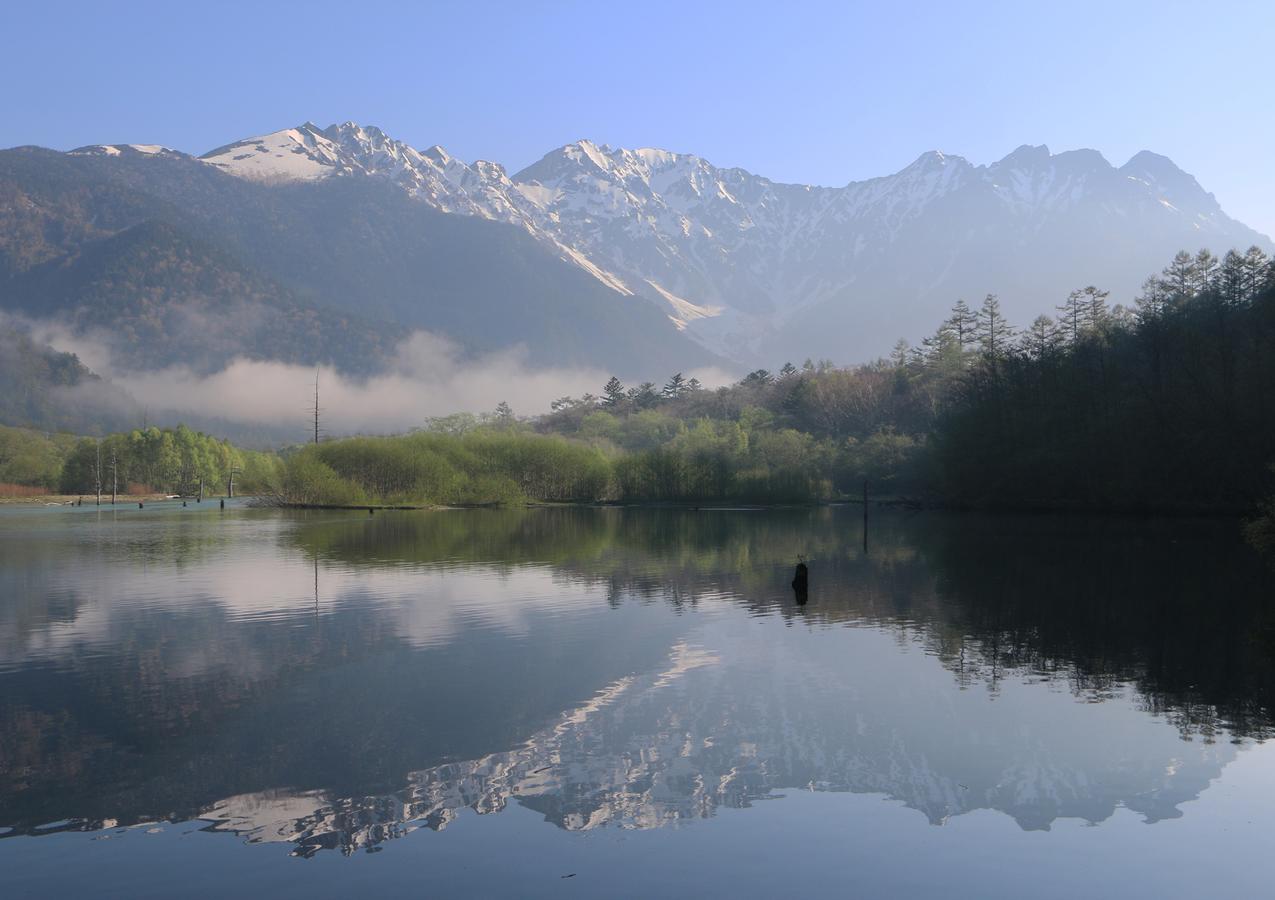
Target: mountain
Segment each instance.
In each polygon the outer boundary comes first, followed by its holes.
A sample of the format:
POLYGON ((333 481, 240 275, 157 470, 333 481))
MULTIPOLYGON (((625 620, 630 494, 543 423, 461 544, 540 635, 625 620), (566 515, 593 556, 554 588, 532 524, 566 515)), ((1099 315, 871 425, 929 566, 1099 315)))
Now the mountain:
POLYGON ((653 149, 616 149, 583 140, 560 147, 515 175, 494 162, 462 162, 437 145, 421 151, 375 128, 348 122, 321 128, 311 123, 231 143, 198 157, 151 145, 98 145, 63 154, 29 147, 0 152, 0 306, 32 316, 55 316, 85 333, 110 334, 127 366, 156 367, 180 360, 207 371, 237 355, 302 363, 331 363, 351 373, 374 373, 392 365, 396 341, 413 328, 446 334, 472 354, 524 344, 532 364, 587 366, 654 380, 674 371, 730 360, 737 369, 815 357, 851 362, 880 356, 899 336, 915 340, 932 331, 956 299, 997 293, 1006 312, 1021 324, 1057 305, 1075 287, 1097 283, 1123 303, 1179 249, 1273 248, 1268 239, 1227 216, 1212 195, 1165 157, 1143 151, 1118 168, 1090 149, 1053 154, 1044 146, 1024 146, 988 166, 932 151, 895 174, 836 187, 784 184, 692 155, 653 149))
POLYGON ((737 168, 722 169, 697 156, 654 149, 614 149, 583 140, 559 148, 513 176, 493 162, 462 163, 439 146, 420 152, 373 129, 348 122, 321 130, 310 124, 210 152, 204 162, 238 176, 270 182, 358 175, 380 178, 439 211, 506 222, 524 229, 558 257, 579 266, 610 287, 649 298, 698 342, 745 365, 818 355, 845 362, 877 356, 898 337, 928 334, 959 296, 977 302, 985 293, 998 293, 1007 312, 1024 322, 1056 305, 1074 287, 1096 282, 1127 303, 1147 275, 1159 269, 1178 249, 1272 247, 1270 240, 1225 215, 1213 196, 1165 157, 1143 151, 1117 169, 1092 149, 1053 154, 1044 146, 1022 146, 994 164, 977 167, 961 157, 930 151, 896 174, 835 188, 781 184, 737 168))
MULTIPOLYGON (((671 371, 714 362, 712 355, 688 339, 654 306, 609 287, 575 262, 565 262, 523 231, 500 222, 447 214, 381 178, 313 179, 291 158, 286 179, 230 177, 213 165, 174 151, 120 145, 82 148, 65 154, 29 147, 0 152, 0 309, 57 322, 109 345, 117 368, 156 369, 179 362, 201 371, 215 371, 237 356, 307 364, 324 363, 361 376, 392 368, 400 340, 419 328, 447 335, 472 354, 524 345, 531 364, 594 367, 630 377, 662 377, 671 371)), ((324 143, 309 148, 322 160, 324 143)))

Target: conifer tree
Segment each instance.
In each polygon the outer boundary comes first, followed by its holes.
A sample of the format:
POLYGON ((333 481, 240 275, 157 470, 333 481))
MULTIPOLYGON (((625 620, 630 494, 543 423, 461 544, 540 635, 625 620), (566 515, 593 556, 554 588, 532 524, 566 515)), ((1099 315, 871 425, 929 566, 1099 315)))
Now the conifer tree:
POLYGON ((1013 330, 1001 312, 998 299, 995 294, 988 294, 979 310, 977 336, 985 353, 994 357, 1004 353, 1008 348, 1008 342, 1013 334, 1013 330))
POLYGON ((1083 289, 1084 301, 1087 313, 1088 324, 1093 328, 1101 330, 1108 324, 1110 314, 1106 305, 1106 300, 1110 292, 1101 290, 1095 286, 1089 285, 1083 289))
POLYGON ((977 315, 969 306, 964 299, 959 299, 953 308, 951 317, 948 321, 955 335, 960 348, 964 350, 974 345, 977 341, 976 334, 978 319, 977 315))
POLYGON ((1062 336, 1058 326, 1053 319, 1045 315, 1041 315, 1036 318, 1028 330, 1024 332, 1021 338, 1023 350, 1031 357, 1038 360, 1048 357, 1059 348, 1062 336))
POLYGON ((1181 250, 1174 257, 1170 264, 1163 271, 1164 281, 1169 290, 1174 301, 1179 303, 1193 296, 1193 289, 1195 282, 1194 258, 1187 251, 1181 250))
POLYGON ((1197 296, 1205 293, 1212 288, 1219 264, 1218 259, 1206 248, 1202 248, 1196 255, 1193 264, 1194 292, 1197 296))
POLYGON ((626 400, 627 396, 623 383, 616 376, 612 376, 603 387, 603 403, 612 406, 620 405, 626 400))
POLYGON ((1089 324, 1088 309, 1084 301, 1084 290, 1076 289, 1071 292, 1063 305, 1057 307, 1066 338, 1072 344, 1078 342, 1081 331, 1089 324))

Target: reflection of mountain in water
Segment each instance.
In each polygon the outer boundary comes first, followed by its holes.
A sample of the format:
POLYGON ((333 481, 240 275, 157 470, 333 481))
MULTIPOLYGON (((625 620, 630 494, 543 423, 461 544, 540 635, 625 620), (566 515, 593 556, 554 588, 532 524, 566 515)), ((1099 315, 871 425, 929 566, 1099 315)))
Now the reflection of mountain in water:
POLYGON ((1101 822, 1123 805, 1152 822, 1181 815, 1178 805, 1195 798, 1238 752, 1233 745, 1181 740, 1175 730, 1114 700, 1104 710, 1037 682, 1008 678, 991 705, 982 692, 962 690, 914 644, 902 655, 892 637, 878 630, 859 631, 849 643, 828 632, 812 640, 788 629, 756 629, 744 624, 717 623, 704 634, 705 645, 677 644, 667 668, 650 675, 621 679, 515 749, 411 773, 406 789, 386 796, 334 800, 320 793, 231 797, 205 814, 216 830, 233 830, 253 841, 294 841, 301 856, 332 848, 348 853, 424 828, 443 829, 466 807, 480 814, 501 811, 511 800, 543 813, 547 821, 570 830, 663 827, 712 816, 718 807, 744 808, 785 788, 883 794, 923 813, 934 825, 975 809, 1000 809, 1026 829, 1046 829, 1059 816, 1101 822), (845 666, 847 650, 857 662, 845 666))
POLYGON ((462 810, 496 811, 515 799, 565 828, 659 827, 750 804, 780 789, 844 790, 885 794, 937 821, 975 809, 1003 810, 1026 828, 1045 828, 1059 816, 1101 821, 1122 805, 1153 821, 1178 814, 1238 752, 1224 737, 1266 737, 1270 728, 1271 665, 1250 637, 1266 612, 1262 569, 1228 531, 1212 523, 878 516, 869 554, 863 555, 854 511, 821 510, 756 513, 574 510, 227 519, 229 525, 63 534, 56 541, 0 540, 0 573, 23 592, 21 602, 0 607, 0 808, 20 831, 50 820, 205 816, 254 840, 295 840, 303 853, 370 846, 419 826, 442 828, 462 810), (788 587, 795 547, 813 558, 810 603, 798 608, 788 587), (322 598, 311 596, 317 559, 322 598))

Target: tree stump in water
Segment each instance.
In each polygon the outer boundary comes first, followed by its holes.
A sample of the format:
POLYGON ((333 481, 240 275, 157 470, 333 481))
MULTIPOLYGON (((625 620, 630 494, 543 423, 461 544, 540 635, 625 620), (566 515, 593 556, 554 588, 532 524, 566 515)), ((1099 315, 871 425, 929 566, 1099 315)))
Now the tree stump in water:
POLYGON ((808 597, 808 567, 804 561, 800 561, 796 567, 794 577, 791 583, 795 593, 796 602, 800 605, 806 604, 808 597))

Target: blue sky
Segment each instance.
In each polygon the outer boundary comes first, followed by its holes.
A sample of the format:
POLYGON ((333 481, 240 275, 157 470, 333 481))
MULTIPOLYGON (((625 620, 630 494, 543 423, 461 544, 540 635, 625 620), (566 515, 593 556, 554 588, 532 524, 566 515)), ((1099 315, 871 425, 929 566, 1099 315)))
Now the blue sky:
POLYGON ((720 165, 737 165, 778 180, 835 185, 896 170, 929 148, 959 154, 978 164, 999 158, 1022 143, 1046 143, 1055 151, 1092 146, 1117 165, 1144 147, 1168 155, 1216 194, 1228 213, 1275 235, 1275 85, 1269 60, 1275 28, 1275 2, 943 3, 570 3, 237 3, 28 3, 5 4, 6 51, 0 56, 0 147, 33 143, 65 150, 88 143, 159 143, 195 153, 244 137, 312 120, 321 125, 348 119, 378 126, 420 148, 438 143, 464 159, 489 158, 516 170, 563 143, 582 137, 621 146, 657 146, 700 154, 720 165))

